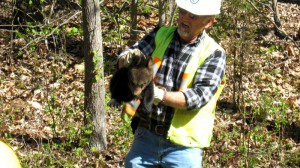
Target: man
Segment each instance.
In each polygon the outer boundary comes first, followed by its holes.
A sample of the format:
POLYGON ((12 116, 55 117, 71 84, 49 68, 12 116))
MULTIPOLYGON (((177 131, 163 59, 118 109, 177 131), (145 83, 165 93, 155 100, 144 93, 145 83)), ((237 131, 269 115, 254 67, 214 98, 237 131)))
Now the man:
POLYGON ((147 57, 151 57, 154 61, 154 103, 158 109, 147 115, 139 114, 138 108, 133 120, 133 128, 135 132, 133 144, 129 152, 126 157, 125 167, 202 167, 202 148, 208 147, 212 136, 213 123, 214 119, 214 111, 216 103, 224 84, 222 81, 225 71, 225 54, 223 49, 212 39, 206 34, 205 29, 209 28, 215 21, 215 15, 220 14, 221 0, 176 0, 179 10, 178 27, 166 27, 156 28, 133 46, 120 54, 118 63, 120 67, 129 65, 132 53, 140 52, 147 57))

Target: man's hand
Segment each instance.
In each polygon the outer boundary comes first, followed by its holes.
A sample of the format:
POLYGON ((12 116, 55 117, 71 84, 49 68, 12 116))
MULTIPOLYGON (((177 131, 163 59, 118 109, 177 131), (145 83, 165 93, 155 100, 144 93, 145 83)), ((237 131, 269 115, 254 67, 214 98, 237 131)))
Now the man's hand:
POLYGON ((165 88, 160 88, 155 85, 154 86, 154 104, 157 105, 163 101, 165 96, 166 90, 165 88))
POLYGON ((138 49, 134 49, 132 50, 131 50, 127 53, 121 56, 118 60, 118 67, 119 69, 123 67, 127 67, 130 66, 131 62, 132 63, 134 55, 135 56, 140 56, 144 54, 138 49))

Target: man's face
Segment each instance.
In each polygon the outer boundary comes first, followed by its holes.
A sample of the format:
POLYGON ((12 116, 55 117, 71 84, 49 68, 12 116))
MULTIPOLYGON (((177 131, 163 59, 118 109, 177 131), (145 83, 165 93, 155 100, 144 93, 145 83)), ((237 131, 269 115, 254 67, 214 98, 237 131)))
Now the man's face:
POLYGON ((211 26, 211 25, 215 20, 216 19, 212 16, 199 16, 192 14, 187 11, 183 9, 179 8, 178 30, 178 32, 182 40, 189 42, 193 40, 205 29, 211 26))

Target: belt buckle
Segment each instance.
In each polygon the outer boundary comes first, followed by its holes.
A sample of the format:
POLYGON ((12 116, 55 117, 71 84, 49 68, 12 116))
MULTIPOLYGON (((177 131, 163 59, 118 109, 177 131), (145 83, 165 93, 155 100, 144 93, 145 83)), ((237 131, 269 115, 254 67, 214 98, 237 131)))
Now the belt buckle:
POLYGON ((163 125, 156 125, 155 128, 155 133, 162 136, 165 134, 164 127, 163 125), (159 132, 159 130, 160 130, 160 131, 159 132))

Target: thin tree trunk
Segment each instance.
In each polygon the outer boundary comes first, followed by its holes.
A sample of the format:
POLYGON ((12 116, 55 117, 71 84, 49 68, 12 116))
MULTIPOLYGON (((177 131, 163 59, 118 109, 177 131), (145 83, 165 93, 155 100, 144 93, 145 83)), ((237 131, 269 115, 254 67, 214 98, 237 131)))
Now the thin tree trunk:
POLYGON ((173 11, 175 7, 175 1, 173 0, 168 0, 168 9, 167 14, 169 18, 173 12, 173 11))
POLYGON ((166 15, 165 8, 166 4, 164 0, 159 0, 159 26, 164 26, 166 23, 166 15))
POLYGON ((134 43, 137 39, 137 30, 136 32, 137 28, 137 0, 132 0, 131 3, 131 25, 130 40, 128 41, 128 45, 130 45, 130 46, 134 44, 134 43))
POLYGON ((168 19, 168 24, 169 26, 173 26, 174 19, 175 15, 175 12, 177 8, 177 6, 174 0, 169 0, 169 4, 168 19))
POLYGON ((102 49, 101 17, 100 14, 100 1, 88 0, 83 0, 83 24, 84 40, 85 74, 85 96, 84 100, 85 110, 85 123, 92 126, 92 133, 90 137, 90 143, 91 147, 94 147, 100 151, 106 148, 107 144, 106 138, 105 101, 104 75, 103 70, 104 72, 102 49))

